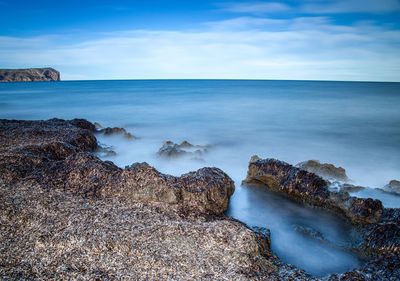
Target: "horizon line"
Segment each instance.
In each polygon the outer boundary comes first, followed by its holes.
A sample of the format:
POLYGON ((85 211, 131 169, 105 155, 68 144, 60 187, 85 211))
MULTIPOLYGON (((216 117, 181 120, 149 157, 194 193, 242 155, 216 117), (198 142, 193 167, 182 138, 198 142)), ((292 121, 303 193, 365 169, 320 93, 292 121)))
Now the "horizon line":
POLYGON ((160 80, 164 81, 173 80, 212 80, 221 81, 228 80, 251 81, 294 81, 317 82, 345 82, 368 83, 400 83, 400 81, 394 81, 360 80, 346 80, 312 79, 278 79, 256 78, 116 78, 114 79, 69 79, 57 81, 50 81, 53 82, 72 82, 95 81, 155 81, 160 80))

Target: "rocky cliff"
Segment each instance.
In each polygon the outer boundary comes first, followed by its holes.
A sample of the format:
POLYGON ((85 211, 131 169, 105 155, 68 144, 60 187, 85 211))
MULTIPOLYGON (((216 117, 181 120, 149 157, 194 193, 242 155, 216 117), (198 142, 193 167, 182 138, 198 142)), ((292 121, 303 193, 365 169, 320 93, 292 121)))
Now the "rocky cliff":
POLYGON ((56 70, 52 68, 29 68, 27 69, 0 69, 0 82, 16 82, 37 81, 60 81, 60 73, 56 70))

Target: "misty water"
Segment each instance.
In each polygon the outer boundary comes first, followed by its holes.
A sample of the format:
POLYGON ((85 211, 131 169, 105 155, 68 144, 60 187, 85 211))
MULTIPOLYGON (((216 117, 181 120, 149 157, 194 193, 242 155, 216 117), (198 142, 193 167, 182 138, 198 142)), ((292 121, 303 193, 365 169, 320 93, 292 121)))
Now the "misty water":
POLYGON ((281 259, 318 276, 354 268, 363 262, 353 253, 343 249, 357 238, 352 227, 337 217, 319 210, 301 206, 262 188, 240 186, 241 182, 246 176, 248 162, 251 156, 256 154, 263 158, 276 158, 293 164, 310 159, 314 159, 344 167, 353 184, 371 188, 354 194, 363 197, 380 198, 386 207, 400 207, 400 197, 377 190, 393 179, 400 179, 400 83, 313 82, 309 81, 251 81, 229 80, 131 80, 127 81, 86 81, 45 83, 0 83, 0 118, 15 119, 85 118, 106 127, 123 127, 140 139, 128 140, 118 136, 108 137, 97 135, 99 142, 105 146, 111 146, 118 155, 105 158, 122 167, 137 162, 147 162, 162 172, 177 175, 206 166, 221 167, 235 182, 236 188, 227 213, 251 226, 257 226, 271 229, 272 247, 281 259), (197 145, 211 145, 210 151, 199 159, 188 158, 169 160, 159 158, 156 153, 166 139, 179 143, 185 140, 197 145), (313 238, 298 229, 310 229, 324 239, 313 238))

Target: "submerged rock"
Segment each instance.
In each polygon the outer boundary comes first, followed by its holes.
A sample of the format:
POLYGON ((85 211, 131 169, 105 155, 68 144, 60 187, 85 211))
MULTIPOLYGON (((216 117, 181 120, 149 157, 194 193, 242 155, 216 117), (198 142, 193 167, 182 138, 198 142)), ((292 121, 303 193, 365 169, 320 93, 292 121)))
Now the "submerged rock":
POLYGON ((362 190, 363 190, 366 188, 362 186, 357 186, 350 184, 345 184, 347 183, 340 185, 340 190, 350 192, 356 192, 362 190))
POLYGON ((317 240, 323 242, 327 242, 323 234, 320 232, 310 227, 302 225, 295 225, 294 227, 295 231, 304 235, 314 240, 317 240))
POLYGON ((166 141, 157 153, 160 156, 165 157, 170 159, 172 158, 176 158, 184 156, 191 156, 196 158, 194 159, 200 159, 198 157, 207 152, 210 146, 193 145, 187 141, 183 141, 181 144, 177 144, 171 141, 166 141))
POLYGON ((388 184, 381 189, 382 191, 396 195, 399 195, 400 197, 400 181, 395 180, 391 180, 388 184))
POLYGON ((334 165, 326 163, 321 163, 317 160, 307 160, 309 161, 302 162, 297 164, 296 167, 327 179, 332 179, 342 181, 347 181, 348 179, 344 168, 340 167, 335 167, 334 165))
POLYGON ((388 186, 392 188, 400 188, 400 181, 396 180, 391 180, 387 186, 388 186))
POLYGON ((111 147, 100 145, 98 145, 98 147, 95 152, 96 152, 96 156, 97 155, 100 157, 112 157, 117 155, 117 153, 111 149, 113 148, 111 147))
POLYGON ((137 139, 137 137, 133 136, 131 133, 127 132, 124 128, 114 127, 109 127, 105 128, 98 130, 98 133, 104 134, 105 136, 116 135, 121 135, 125 138, 135 140, 133 139, 137 139))

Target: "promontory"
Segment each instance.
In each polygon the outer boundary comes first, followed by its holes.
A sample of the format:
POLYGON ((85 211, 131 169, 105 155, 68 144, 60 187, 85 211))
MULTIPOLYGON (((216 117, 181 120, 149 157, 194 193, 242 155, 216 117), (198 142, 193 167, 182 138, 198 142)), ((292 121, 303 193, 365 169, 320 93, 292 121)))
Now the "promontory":
POLYGON ((60 81, 60 72, 52 68, 28 68, 26 69, 0 69, 0 82, 18 82, 39 81, 60 81))

